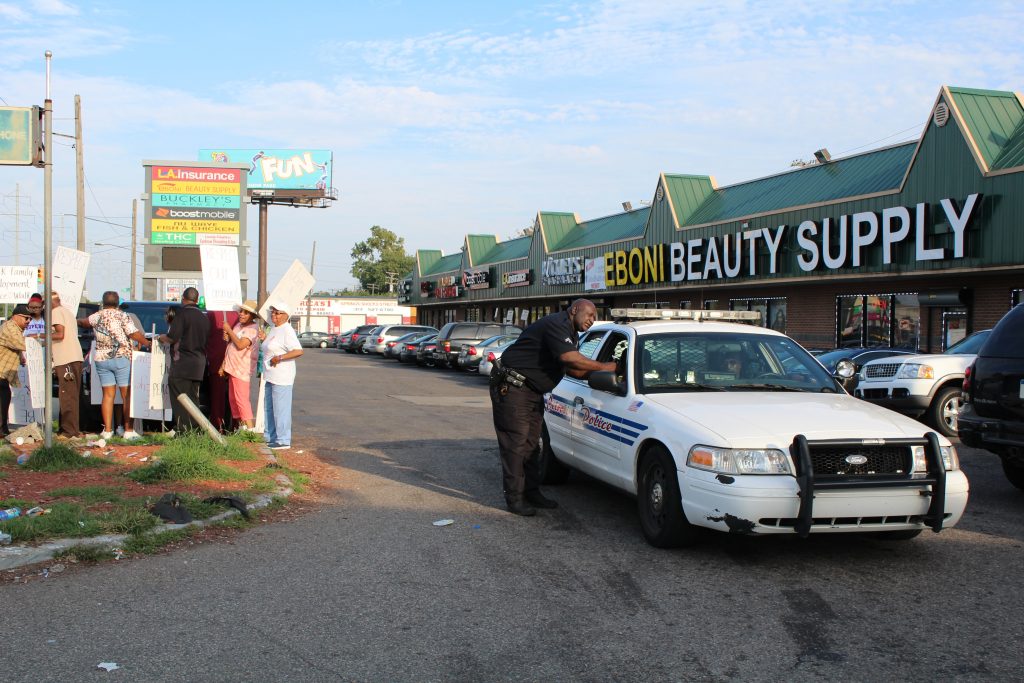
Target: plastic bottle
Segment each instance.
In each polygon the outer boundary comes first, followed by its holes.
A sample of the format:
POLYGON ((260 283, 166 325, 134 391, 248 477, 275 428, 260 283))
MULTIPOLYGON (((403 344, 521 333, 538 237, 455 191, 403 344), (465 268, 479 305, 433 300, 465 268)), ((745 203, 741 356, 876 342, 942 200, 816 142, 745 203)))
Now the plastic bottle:
POLYGON ((12 519, 19 517, 21 514, 21 509, 17 507, 13 507, 5 510, 0 510, 0 521, 12 519))
POLYGON ((17 465, 25 465, 28 461, 31 455, 23 453, 18 455, 17 460, 17 465))
POLYGON ((12 542, 12 536, 9 534, 0 531, 0 545, 10 545, 12 542))

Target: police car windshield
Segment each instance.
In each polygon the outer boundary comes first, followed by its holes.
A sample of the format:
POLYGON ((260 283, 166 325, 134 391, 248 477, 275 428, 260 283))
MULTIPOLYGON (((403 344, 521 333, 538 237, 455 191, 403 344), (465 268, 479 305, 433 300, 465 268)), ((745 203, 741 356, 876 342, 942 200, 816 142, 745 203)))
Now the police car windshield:
POLYGON ((838 392, 836 382, 818 362, 791 338, 771 335, 723 333, 667 333, 640 337, 637 357, 637 385, 639 393, 665 393, 698 391, 716 388, 727 391, 785 391, 838 392))

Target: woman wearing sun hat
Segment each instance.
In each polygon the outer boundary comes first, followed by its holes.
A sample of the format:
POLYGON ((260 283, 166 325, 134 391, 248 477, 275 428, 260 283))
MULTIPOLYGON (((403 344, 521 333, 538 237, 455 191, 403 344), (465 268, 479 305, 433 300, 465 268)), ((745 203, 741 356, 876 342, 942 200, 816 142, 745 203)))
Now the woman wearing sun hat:
POLYGON ((238 313, 238 322, 232 328, 226 320, 222 324, 224 340, 228 342, 223 361, 217 373, 222 377, 227 376, 229 385, 228 392, 231 411, 235 420, 241 421, 246 429, 253 430, 255 426, 253 412, 250 400, 250 380, 255 371, 258 327, 256 321, 259 317, 256 301, 246 300, 243 304, 233 307, 238 313))

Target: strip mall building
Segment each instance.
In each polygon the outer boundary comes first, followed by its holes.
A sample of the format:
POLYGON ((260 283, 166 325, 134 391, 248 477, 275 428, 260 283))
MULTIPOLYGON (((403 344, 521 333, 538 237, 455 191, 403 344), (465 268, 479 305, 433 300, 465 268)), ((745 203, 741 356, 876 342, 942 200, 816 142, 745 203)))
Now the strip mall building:
POLYGON ((1017 93, 943 87, 919 140, 838 159, 819 158, 819 163, 761 179, 719 188, 711 176, 661 174, 649 206, 583 222, 575 213, 538 212, 531 236, 501 242, 495 235, 467 235, 460 250, 447 256, 440 250, 420 250, 400 301, 417 307, 420 323, 438 326, 451 320, 533 321, 583 295, 594 301, 605 319, 613 307, 637 306, 761 311, 763 324, 787 333, 809 348, 862 345, 906 346, 929 352, 940 351, 972 331, 989 328, 1020 299, 1024 280, 1024 101, 1017 93))

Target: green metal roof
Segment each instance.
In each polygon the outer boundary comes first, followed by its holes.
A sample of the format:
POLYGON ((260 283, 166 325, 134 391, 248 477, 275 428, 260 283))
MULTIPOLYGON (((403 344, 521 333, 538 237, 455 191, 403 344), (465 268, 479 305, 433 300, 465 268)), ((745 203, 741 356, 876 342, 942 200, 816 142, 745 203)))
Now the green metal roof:
POLYGON ((1019 136, 1015 141, 1024 118, 1024 110, 1013 92, 949 87, 948 90, 985 163, 990 170, 995 170, 998 162, 1000 168, 1007 168, 1018 164, 1021 157, 1019 136), (1014 151, 1005 159, 1001 158, 1012 140, 1014 151), (1006 163, 1016 159, 1018 163, 1006 163))
POLYGON ((1024 119, 1022 119, 1000 154, 995 160, 991 166, 991 170, 1001 170, 1024 166, 1024 119))
POLYGON ((804 168, 715 190, 685 222, 680 221, 681 226, 724 222, 746 216, 779 211, 784 209, 897 189, 908 168, 917 145, 915 141, 804 168))
POLYGON ((540 228, 543 234, 546 250, 550 252, 562 249, 562 243, 578 226, 575 213, 555 212, 539 212, 539 219, 540 228))
POLYGON ((494 263, 528 257, 532 240, 532 235, 528 235, 503 242, 496 242, 492 250, 476 260, 478 264, 494 263))
POLYGON ((668 195, 674 208, 677 219, 680 224, 686 224, 695 211, 700 207, 715 190, 714 184, 709 176, 666 174, 663 176, 668 195))
POLYGON ((462 251, 447 256, 443 256, 441 250, 420 250, 416 252, 420 270, 420 278, 435 274, 449 272, 460 268, 462 260, 462 251))
MULTIPOLYGON (((612 242, 641 238, 644 234, 651 207, 644 207, 639 209, 587 221, 576 224, 574 214, 552 214, 542 213, 543 224, 545 228, 549 251, 576 249, 612 242), (553 243, 551 231, 547 229, 549 224, 548 216, 560 217, 572 216, 572 227, 560 232, 561 238, 557 243, 553 243)), ((558 222, 558 228, 564 227, 564 222, 558 222)))

